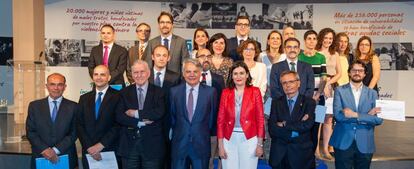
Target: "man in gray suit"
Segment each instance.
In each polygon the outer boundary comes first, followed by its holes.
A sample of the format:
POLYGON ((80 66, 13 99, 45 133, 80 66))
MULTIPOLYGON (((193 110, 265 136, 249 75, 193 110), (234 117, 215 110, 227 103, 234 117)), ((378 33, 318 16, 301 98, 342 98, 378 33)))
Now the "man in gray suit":
POLYGON ((170 13, 162 11, 158 18, 158 22, 159 28, 161 35, 154 38, 149 41, 145 51, 145 60, 152 69, 152 65, 153 67, 152 60, 152 54, 155 47, 159 45, 163 45, 167 47, 170 52, 171 58, 166 68, 177 73, 181 74, 181 69, 182 65, 180 64, 185 60, 183 59, 189 58, 189 53, 187 48, 185 39, 178 36, 172 34, 173 24, 173 17, 170 13))
POLYGON ((136 27, 136 34, 138 41, 135 46, 132 46, 128 51, 128 56, 129 60, 128 61, 127 72, 127 76, 129 83, 133 84, 134 82, 131 71, 131 65, 137 60, 143 60, 146 47, 148 46, 148 42, 150 35, 151 31, 151 27, 147 24, 148 23, 142 22, 136 27))
POLYGON ((77 165, 77 158, 75 142, 77 137, 76 134, 75 117, 75 113, 77 109, 77 104, 74 102, 63 98, 62 95, 66 87, 66 81, 64 76, 58 73, 53 73, 47 77, 47 82, 46 87, 48 91, 49 95, 48 97, 38 100, 33 101, 29 104, 28 115, 26 122, 26 130, 27 136, 32 148, 32 161, 31 168, 35 169, 35 158, 43 157, 52 162, 53 163, 57 163, 59 159, 58 155, 63 155, 67 154, 69 157, 69 168, 74 169, 77 165))

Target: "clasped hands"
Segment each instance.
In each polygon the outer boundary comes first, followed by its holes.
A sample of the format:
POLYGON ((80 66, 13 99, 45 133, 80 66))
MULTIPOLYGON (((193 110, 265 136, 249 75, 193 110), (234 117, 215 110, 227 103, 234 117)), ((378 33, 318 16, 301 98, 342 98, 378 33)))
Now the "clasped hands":
POLYGON ((50 147, 46 149, 41 152, 41 155, 48 160, 54 164, 56 164, 58 162, 59 158, 55 151, 51 148, 50 147))
MULTIPOLYGON (((285 127, 286 125, 286 121, 281 121, 283 122, 276 122, 277 126, 280 127, 285 127)), ((302 117, 301 121, 305 121, 309 119, 309 115, 307 114, 306 114, 302 117)))
MULTIPOLYGON (((345 108, 344 107, 343 112, 345 116, 345 117, 350 118, 358 118, 358 113, 353 111, 349 108, 345 108)), ((375 114, 381 113, 381 108, 379 107, 374 107, 376 108, 372 108, 368 113, 370 115, 377 115, 375 114)))
MULTIPOLYGON (((135 115, 135 113, 139 110, 133 109, 129 109, 125 112, 127 116, 134 118, 136 118, 135 115)), ((142 119, 142 123, 143 122, 147 125, 152 124, 153 122, 153 121, 146 119, 142 119)))

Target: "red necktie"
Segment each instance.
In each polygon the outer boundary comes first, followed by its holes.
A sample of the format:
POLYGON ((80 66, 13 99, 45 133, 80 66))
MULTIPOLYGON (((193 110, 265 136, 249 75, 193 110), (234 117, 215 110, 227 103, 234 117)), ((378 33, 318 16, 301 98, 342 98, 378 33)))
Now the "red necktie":
POLYGON ((103 59, 103 64, 107 66, 108 66, 108 62, 109 52, 108 48, 110 48, 108 46, 104 46, 105 49, 103 59))

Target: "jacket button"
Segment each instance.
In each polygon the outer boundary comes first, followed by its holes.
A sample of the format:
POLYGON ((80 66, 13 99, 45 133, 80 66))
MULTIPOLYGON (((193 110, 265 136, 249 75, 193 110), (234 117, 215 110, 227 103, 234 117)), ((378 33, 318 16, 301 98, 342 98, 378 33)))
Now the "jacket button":
POLYGON ((248 123, 248 120, 246 120, 245 123, 248 123))
POLYGON ((356 127, 353 127, 354 130, 356 130, 356 127))
POLYGON ((231 124, 231 122, 228 122, 228 124, 231 124))

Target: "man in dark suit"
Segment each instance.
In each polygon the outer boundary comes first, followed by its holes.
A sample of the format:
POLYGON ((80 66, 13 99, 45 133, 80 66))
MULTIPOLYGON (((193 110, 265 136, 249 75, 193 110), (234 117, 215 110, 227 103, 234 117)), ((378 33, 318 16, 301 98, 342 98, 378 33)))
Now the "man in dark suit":
MULTIPOLYGON (((228 44, 227 48, 230 53, 229 53, 231 58, 235 61, 242 60, 242 57, 238 54, 237 49, 242 43, 248 39, 251 39, 249 38, 250 28, 250 20, 248 16, 238 16, 236 22, 235 27, 236 33, 236 37, 231 37, 233 38, 228 39, 228 44)), ((257 44, 259 49, 261 50, 261 43, 260 43, 256 41, 257 44)))
POLYGON ((121 156, 123 168, 152 169, 159 169, 163 167, 165 151, 165 142, 162 129, 162 120, 166 110, 165 96, 163 90, 159 87, 149 83, 148 79, 150 75, 150 70, 146 62, 137 59, 132 66, 132 76, 136 85, 131 85, 123 89, 120 93, 120 100, 117 107, 116 118, 117 122, 121 124, 120 139, 118 154, 121 156))
POLYGON ((62 95, 66 87, 66 80, 64 76, 58 73, 53 73, 47 77, 47 82, 46 87, 50 96, 46 98, 34 101, 29 104, 28 110, 28 114, 26 122, 26 130, 27 136, 32 148, 32 153, 31 168, 35 169, 35 158, 43 157, 55 164, 59 159, 59 155, 69 155, 69 168, 74 169, 77 165, 77 158, 75 142, 77 138, 76 135, 76 129, 75 122, 77 106, 75 102, 63 98, 62 95))
POLYGON ((119 99, 118 92, 110 87, 108 83, 111 77, 109 73, 109 69, 104 65, 98 65, 94 70, 93 77, 93 81, 95 85, 95 89, 81 96, 79 100, 79 110, 77 113, 77 128, 78 136, 82 146, 82 163, 84 169, 88 169, 89 167, 86 157, 86 153, 90 155, 96 160, 98 161, 102 160, 100 152, 111 151, 115 151, 118 143, 119 127, 115 120, 115 112, 117 103, 119 99))
POLYGON ((167 47, 170 53, 171 58, 168 64, 167 69, 177 73, 181 74, 181 64, 184 59, 189 58, 189 54, 186 43, 185 39, 182 38, 176 35, 172 34, 173 24, 173 17, 170 13, 162 11, 158 18, 158 22, 159 28, 161 35, 156 37, 148 42, 148 45, 145 51, 145 60, 149 65, 151 69, 153 65, 151 56, 153 51, 155 47, 159 45, 163 45, 167 47))
MULTIPOLYGON (((224 80, 222 76, 216 74, 210 71, 211 66, 212 62, 212 57, 211 52, 207 49, 201 49, 196 53, 196 57, 201 64, 202 66, 202 75, 200 79, 200 83, 206 85, 213 87, 216 89, 218 97, 217 98, 217 104, 220 100, 221 93, 225 86, 224 80)), ((211 137, 211 157, 209 163, 209 168, 213 168, 214 166, 213 161, 218 149, 217 136, 217 125, 218 124, 214 123, 212 129, 210 133, 211 137)), ((214 112, 213 118, 213 122, 216 122, 217 120, 217 112, 214 112)), ((221 163, 218 164, 221 165, 221 163)))
POLYGON ((378 99, 378 95, 376 91, 365 86, 362 81, 366 75, 367 68, 363 62, 357 61, 352 63, 348 69, 348 74, 350 78, 350 83, 344 85, 336 88, 334 96, 333 111, 336 122, 335 128, 332 136, 330 139, 330 144, 334 147, 335 153, 335 169, 369 169, 375 148, 374 135, 375 126, 382 124, 383 119, 376 116, 381 111, 381 107, 376 107, 376 100, 378 99))
POLYGON ((131 47, 128 51, 128 58, 127 73, 127 77, 130 84, 131 84, 135 81, 132 79, 131 70, 131 64, 135 62, 137 60, 143 60, 144 58, 144 54, 145 50, 148 45, 148 41, 150 36, 151 30, 150 26, 147 23, 143 22, 142 21, 136 28, 136 35, 138 39, 138 43, 136 43, 136 45, 131 47))
POLYGON ((271 69, 270 80, 270 84, 271 96, 274 100, 284 95, 283 89, 279 79, 282 72, 289 70, 297 72, 300 78, 300 86, 299 93, 308 97, 312 97, 314 90, 314 76, 312 68, 310 64, 303 62, 298 60, 298 55, 300 51, 300 41, 295 38, 288 38, 284 44, 285 52, 288 58, 284 61, 274 64, 271 69))
MULTIPOLYGON (((179 84, 180 82, 180 75, 170 70, 166 69, 168 62, 170 58, 168 50, 165 46, 161 45, 157 45, 153 51, 152 58, 154 65, 149 79, 149 83, 153 84, 162 88, 166 96, 165 98, 169 98, 168 96, 170 88, 179 84)), ((166 139, 167 151, 165 162, 167 169, 169 169, 171 164, 170 151, 171 147, 169 139, 169 131, 171 127, 170 121, 171 117, 169 111, 167 111, 163 119, 163 132, 166 139)), ((170 100, 166 99, 166 104, 167 110, 169 110, 169 101, 170 100)))
POLYGON ((125 83, 123 75, 126 70, 127 66, 128 54, 127 50, 125 48, 114 43, 115 39, 115 30, 112 26, 108 24, 109 25, 103 25, 100 30, 101 42, 98 46, 93 47, 90 54, 88 68, 91 79, 92 77, 94 68, 98 65, 107 65, 110 71, 111 79, 109 82, 110 86, 115 84, 125 86, 125 83))
POLYGON ((270 134, 272 139, 269 164, 275 169, 309 169, 313 167, 314 157, 313 144, 311 138, 311 130, 313 126, 315 117, 315 113, 314 113, 316 104, 314 100, 310 97, 305 96, 299 93, 299 88, 301 84, 299 76, 295 71, 286 71, 281 74, 280 83, 282 84, 285 95, 272 100, 272 105, 270 117, 268 124, 270 134))
POLYGON ((170 100, 170 107, 172 119, 172 169, 190 169, 190 163, 192 169, 207 169, 209 165, 210 149, 210 132, 214 122, 213 120, 213 116, 217 111, 217 98, 215 88, 200 84, 201 71, 202 69, 201 65, 196 59, 186 59, 183 64, 183 75, 186 82, 172 88, 171 87, 170 100))

